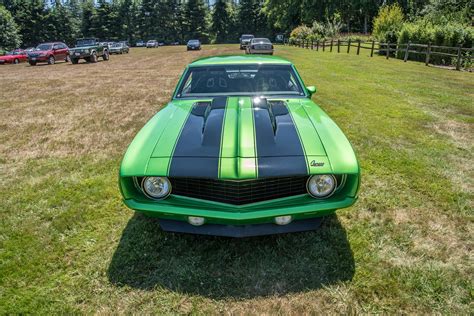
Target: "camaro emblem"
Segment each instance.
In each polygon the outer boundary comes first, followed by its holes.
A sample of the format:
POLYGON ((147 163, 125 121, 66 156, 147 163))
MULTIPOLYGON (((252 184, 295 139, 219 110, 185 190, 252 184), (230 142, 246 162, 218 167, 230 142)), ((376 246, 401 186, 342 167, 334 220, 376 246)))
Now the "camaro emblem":
POLYGON ((324 162, 317 162, 314 160, 312 160, 310 164, 312 167, 320 167, 324 166, 324 162))

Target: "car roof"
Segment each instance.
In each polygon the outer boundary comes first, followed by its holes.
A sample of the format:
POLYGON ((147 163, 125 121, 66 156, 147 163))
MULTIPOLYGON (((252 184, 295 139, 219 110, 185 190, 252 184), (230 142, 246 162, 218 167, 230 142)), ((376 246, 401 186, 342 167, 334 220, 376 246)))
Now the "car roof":
POLYGON ((189 65, 190 66, 216 65, 229 64, 274 64, 291 65, 291 62, 283 58, 275 56, 266 56, 238 55, 232 56, 228 55, 226 56, 219 56, 207 57, 196 60, 189 65))

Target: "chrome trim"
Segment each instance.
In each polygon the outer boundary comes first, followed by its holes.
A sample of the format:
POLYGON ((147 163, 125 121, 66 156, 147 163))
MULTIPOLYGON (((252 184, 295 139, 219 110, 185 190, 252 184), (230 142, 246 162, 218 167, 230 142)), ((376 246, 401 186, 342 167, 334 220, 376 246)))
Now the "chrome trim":
POLYGON ((326 199, 333 195, 336 191, 338 187, 338 183, 336 177, 332 174, 315 174, 311 176, 310 176, 307 181, 306 186, 307 191, 310 196, 316 199, 326 199), (335 184, 333 190, 328 194, 324 196, 319 197, 315 196, 310 192, 308 184, 311 179, 316 176, 320 176, 323 175, 327 175, 332 177, 334 181, 335 184))
MULTIPOLYGON (((141 182, 140 189, 140 191, 148 198, 157 201, 163 200, 165 199, 171 194, 172 190, 172 186, 170 180, 166 177, 155 176, 153 177, 161 178, 165 179, 168 183, 170 188, 169 192, 164 196, 160 198, 153 197, 148 194, 144 188, 144 181, 148 178, 150 177, 146 176, 144 177, 143 178, 141 182)), ((136 177, 133 178, 136 179, 136 177)))

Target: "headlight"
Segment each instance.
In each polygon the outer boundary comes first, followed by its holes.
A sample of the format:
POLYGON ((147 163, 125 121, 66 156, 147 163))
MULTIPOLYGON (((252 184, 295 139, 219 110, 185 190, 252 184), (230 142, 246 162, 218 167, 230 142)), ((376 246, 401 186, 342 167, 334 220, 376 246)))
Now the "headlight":
POLYGON ((141 187, 145 195, 153 199, 157 199, 157 200, 166 198, 171 192, 171 184, 169 180, 165 177, 145 177, 142 181, 141 187))
POLYGON ((315 175, 309 178, 307 184, 307 190, 309 194, 315 198, 326 198, 332 195, 336 189, 337 183, 336 179, 333 175, 329 175, 326 174, 322 175, 315 175))

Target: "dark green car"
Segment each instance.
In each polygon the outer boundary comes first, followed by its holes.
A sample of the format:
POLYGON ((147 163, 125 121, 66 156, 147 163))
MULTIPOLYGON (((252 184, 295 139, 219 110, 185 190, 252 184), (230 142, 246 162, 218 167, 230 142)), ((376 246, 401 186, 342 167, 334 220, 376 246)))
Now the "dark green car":
POLYGON ((316 91, 314 86, 306 87, 293 64, 281 58, 266 56, 223 56, 205 58, 194 62, 188 66, 178 84, 171 101, 146 124, 131 143, 121 163, 119 181, 125 204, 132 209, 160 219, 160 228, 170 231, 240 237, 308 230, 318 227, 321 217, 333 213, 338 209, 348 207, 356 202, 360 179, 359 165, 351 144, 337 125, 310 97, 316 91))
POLYGON ((70 49, 70 59, 73 64, 77 64, 81 58, 87 62, 96 63, 100 56, 105 61, 109 60, 109 52, 108 47, 101 44, 97 39, 93 38, 87 38, 83 39, 77 39, 75 47, 70 49))

